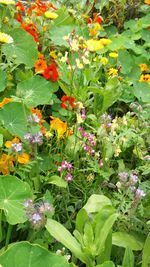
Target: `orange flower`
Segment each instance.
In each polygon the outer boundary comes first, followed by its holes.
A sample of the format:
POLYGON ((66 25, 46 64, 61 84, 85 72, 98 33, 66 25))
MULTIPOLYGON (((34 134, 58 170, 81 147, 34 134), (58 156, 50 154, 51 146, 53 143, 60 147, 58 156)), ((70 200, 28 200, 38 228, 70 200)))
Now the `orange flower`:
POLYGON ((67 130, 67 123, 62 121, 58 118, 50 117, 52 120, 50 122, 50 128, 51 130, 55 130, 57 132, 58 138, 63 137, 64 133, 65 134, 67 130))
POLYGON ((13 101, 13 98, 5 98, 1 101, 3 102, 0 102, 0 108, 9 103, 13 101))
POLYGON ((150 0, 145 0, 144 3, 148 5, 150 5, 150 0))
POLYGON ((43 73, 47 67, 46 61, 43 59, 39 59, 35 62, 34 66, 35 68, 35 72, 38 73, 43 73))
POLYGON ((28 163, 30 158, 28 154, 26 153, 21 153, 23 154, 18 154, 17 159, 17 161, 21 164, 27 164, 28 163))
POLYGON ((13 138, 11 141, 6 141, 5 143, 5 147, 9 149, 10 147, 11 149, 12 144, 13 144, 17 143, 16 144, 20 143, 20 141, 18 137, 13 138))
POLYGON ((38 123, 40 127, 41 132, 44 134, 46 131, 45 126, 44 128, 43 123, 46 121, 42 118, 42 114, 41 111, 37 108, 32 108, 31 110, 32 114, 36 114, 37 118, 38 116, 39 122, 40 123, 38 123))
POLYGON ((2 156, 0 158, 0 172, 4 175, 10 174, 8 173, 11 171, 13 171, 13 167, 14 167, 13 163, 14 159, 13 157, 6 154, 2 154, 2 156))
POLYGON ((139 66, 142 72, 148 71, 148 67, 147 64, 143 63, 141 64, 139 64, 139 66))

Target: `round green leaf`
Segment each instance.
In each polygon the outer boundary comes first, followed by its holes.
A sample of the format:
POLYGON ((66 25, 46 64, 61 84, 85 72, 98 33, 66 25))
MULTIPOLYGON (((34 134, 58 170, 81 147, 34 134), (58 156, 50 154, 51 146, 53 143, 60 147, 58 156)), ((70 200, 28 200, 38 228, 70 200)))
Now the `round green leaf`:
POLYGON ((16 135, 22 138, 23 138, 26 133, 28 132, 27 125, 27 118, 29 114, 30 114, 28 109, 21 103, 10 102, 1 109, 0 110, 0 119, 5 129, 6 128, 12 135, 16 135))
POLYGON ((42 247, 38 246, 40 245, 31 244, 27 242, 18 242, 18 243, 11 245, 6 252, 3 253, 0 257, 0 264, 4 267, 59 267, 57 266, 66 267, 71 267, 72 265, 68 263, 64 257, 63 256, 59 256, 55 254, 50 252, 42 247))
POLYGON ((22 223, 26 221, 25 211, 24 208, 23 203, 28 199, 32 197, 32 193, 30 188, 28 184, 20 180, 17 177, 9 175, 7 176, 0 176, 0 186, 1 190, 0 199, 0 209, 4 210, 5 215, 8 222, 13 225, 18 223, 22 223))
POLYGON ((150 85, 148 83, 144 82, 138 82, 140 83, 136 83, 134 86, 133 92, 134 94, 138 99, 139 100, 143 102, 149 103, 150 101, 150 85))
POLYGON ((16 93, 17 97, 21 98, 24 103, 29 106, 34 107, 38 105, 47 104, 49 104, 52 97, 52 93, 56 91, 58 88, 58 84, 50 81, 45 80, 43 77, 39 76, 34 76, 34 77, 19 83, 17 87, 17 91, 16 93))
POLYGON ((37 60, 38 54, 37 46, 33 38, 30 34, 23 30, 19 28, 17 29, 13 29, 13 31, 9 32, 10 36, 13 38, 14 42, 10 44, 4 44, 2 48, 2 52, 6 55, 7 59, 7 60, 12 61, 12 60, 15 61, 16 64, 20 64, 22 63, 29 67, 33 67, 36 60, 37 60))

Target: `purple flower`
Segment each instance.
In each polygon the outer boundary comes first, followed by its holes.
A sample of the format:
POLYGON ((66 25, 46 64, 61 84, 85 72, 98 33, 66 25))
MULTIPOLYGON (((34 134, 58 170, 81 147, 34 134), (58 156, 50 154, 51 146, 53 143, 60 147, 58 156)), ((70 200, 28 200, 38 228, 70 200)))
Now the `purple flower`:
POLYGON ((71 173, 68 173, 65 177, 64 179, 67 181, 71 181, 73 178, 71 173))
POLYGON ((53 212, 53 208, 48 202, 44 202, 40 204, 39 208, 38 208, 40 213, 49 212, 53 212))
POLYGON ((81 117, 84 121, 86 118, 86 114, 85 109, 82 109, 81 113, 81 117))
POLYGON ((118 174, 120 181, 124 183, 127 182, 128 175, 129 174, 125 172, 122 172, 118 173, 118 174))
POLYGON ((134 174, 131 174, 129 180, 130 185, 133 186, 138 182, 138 176, 134 174))
POLYGON ((135 192, 135 197, 137 200, 141 200, 144 196, 145 197, 146 194, 145 193, 143 190, 138 188, 135 192))
POLYGON ((39 123, 40 121, 39 117, 35 114, 31 114, 33 115, 29 115, 27 121, 30 123, 39 123))
POLYGON ((27 199, 29 200, 26 200, 23 204, 25 208, 31 207, 32 206, 33 208, 33 203, 32 199, 27 199))
POLYGON ((20 152, 22 149, 22 143, 14 143, 11 145, 11 149, 16 152, 20 152))
POLYGON ((37 144, 41 145, 43 142, 43 134, 40 132, 39 132, 35 134, 27 133, 24 137, 25 141, 26 140, 31 144, 37 143, 37 144))
POLYGON ((35 224, 42 220, 42 218, 40 214, 39 213, 36 213, 32 214, 32 215, 30 219, 30 223, 31 221, 34 225, 35 224))

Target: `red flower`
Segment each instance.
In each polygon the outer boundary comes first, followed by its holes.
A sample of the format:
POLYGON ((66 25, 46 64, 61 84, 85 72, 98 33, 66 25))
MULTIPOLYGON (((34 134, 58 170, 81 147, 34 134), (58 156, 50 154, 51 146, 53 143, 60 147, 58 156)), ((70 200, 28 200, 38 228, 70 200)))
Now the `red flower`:
POLYGON ((24 12, 25 11, 25 7, 24 6, 19 0, 15 5, 17 10, 20 11, 24 12))
POLYGON ((61 106, 62 108, 67 109, 68 108, 67 105, 64 104, 67 102, 69 102, 69 104, 72 110, 74 109, 74 103, 75 99, 69 96, 63 96, 61 99, 61 103, 62 101, 61 106))
POLYGON ((43 75, 46 80, 50 80, 51 78, 52 81, 56 81, 60 78, 59 77, 56 65, 53 63, 52 63, 44 70, 43 75))
POLYGON ((18 22, 22 23, 22 14, 18 12, 15 17, 15 18, 18 22))
POLYGON ((39 33, 37 33, 37 30, 35 25, 31 23, 30 24, 24 23, 21 24, 22 29, 23 29, 31 35, 32 35, 35 41, 35 42, 39 42, 39 33))
POLYGON ((103 22, 103 18, 102 17, 97 15, 97 13, 93 13, 93 18, 94 22, 101 24, 103 22))

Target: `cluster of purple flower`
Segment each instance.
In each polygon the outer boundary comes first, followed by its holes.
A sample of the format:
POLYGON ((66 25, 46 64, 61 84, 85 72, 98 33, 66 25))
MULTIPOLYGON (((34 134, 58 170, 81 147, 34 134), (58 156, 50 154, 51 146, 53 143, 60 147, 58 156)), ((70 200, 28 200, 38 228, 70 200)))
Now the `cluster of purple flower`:
POLYGON ((31 114, 33 115, 29 115, 27 119, 28 123, 37 123, 37 125, 40 121, 40 118, 36 115, 38 114, 31 114))
POLYGON ((22 143, 13 143, 11 146, 12 151, 17 152, 21 152, 22 150, 22 143))
POLYGON ((118 174, 121 185, 126 188, 130 188, 131 190, 135 195, 135 200, 138 201, 139 201, 146 195, 142 189, 138 188, 137 189, 138 178, 137 174, 133 173, 129 175, 127 172, 121 172, 118 174))
POLYGON ((85 137, 86 141, 83 145, 83 147, 84 151, 85 151, 91 155, 94 155, 95 154, 95 150, 96 149, 92 148, 96 146, 95 138, 96 139, 94 135, 95 134, 90 134, 84 131, 82 127, 79 127, 78 130, 81 134, 84 139, 85 137))
POLYGON ((102 113, 100 120, 101 118, 102 125, 103 123, 106 128, 110 128, 112 124, 112 117, 111 116, 104 113, 103 115, 102 113))
POLYGON ((46 222, 46 216, 45 216, 47 212, 53 212, 54 210, 52 206, 47 202, 42 202, 34 204, 32 200, 30 199, 27 200, 27 201, 23 203, 23 204, 25 208, 26 214, 28 218, 29 221, 34 228, 38 229, 44 226, 46 222))
POLYGON ((70 172, 67 172, 66 176, 63 178, 67 181, 71 181, 73 178, 72 174, 71 173, 71 172, 73 168, 72 164, 68 163, 65 159, 65 161, 62 161, 61 166, 58 167, 58 171, 61 172, 66 171, 66 170, 70 172))
POLYGON ((40 132, 34 134, 30 133, 25 134, 24 139, 26 140, 31 144, 37 144, 41 145, 43 142, 43 134, 40 132))

